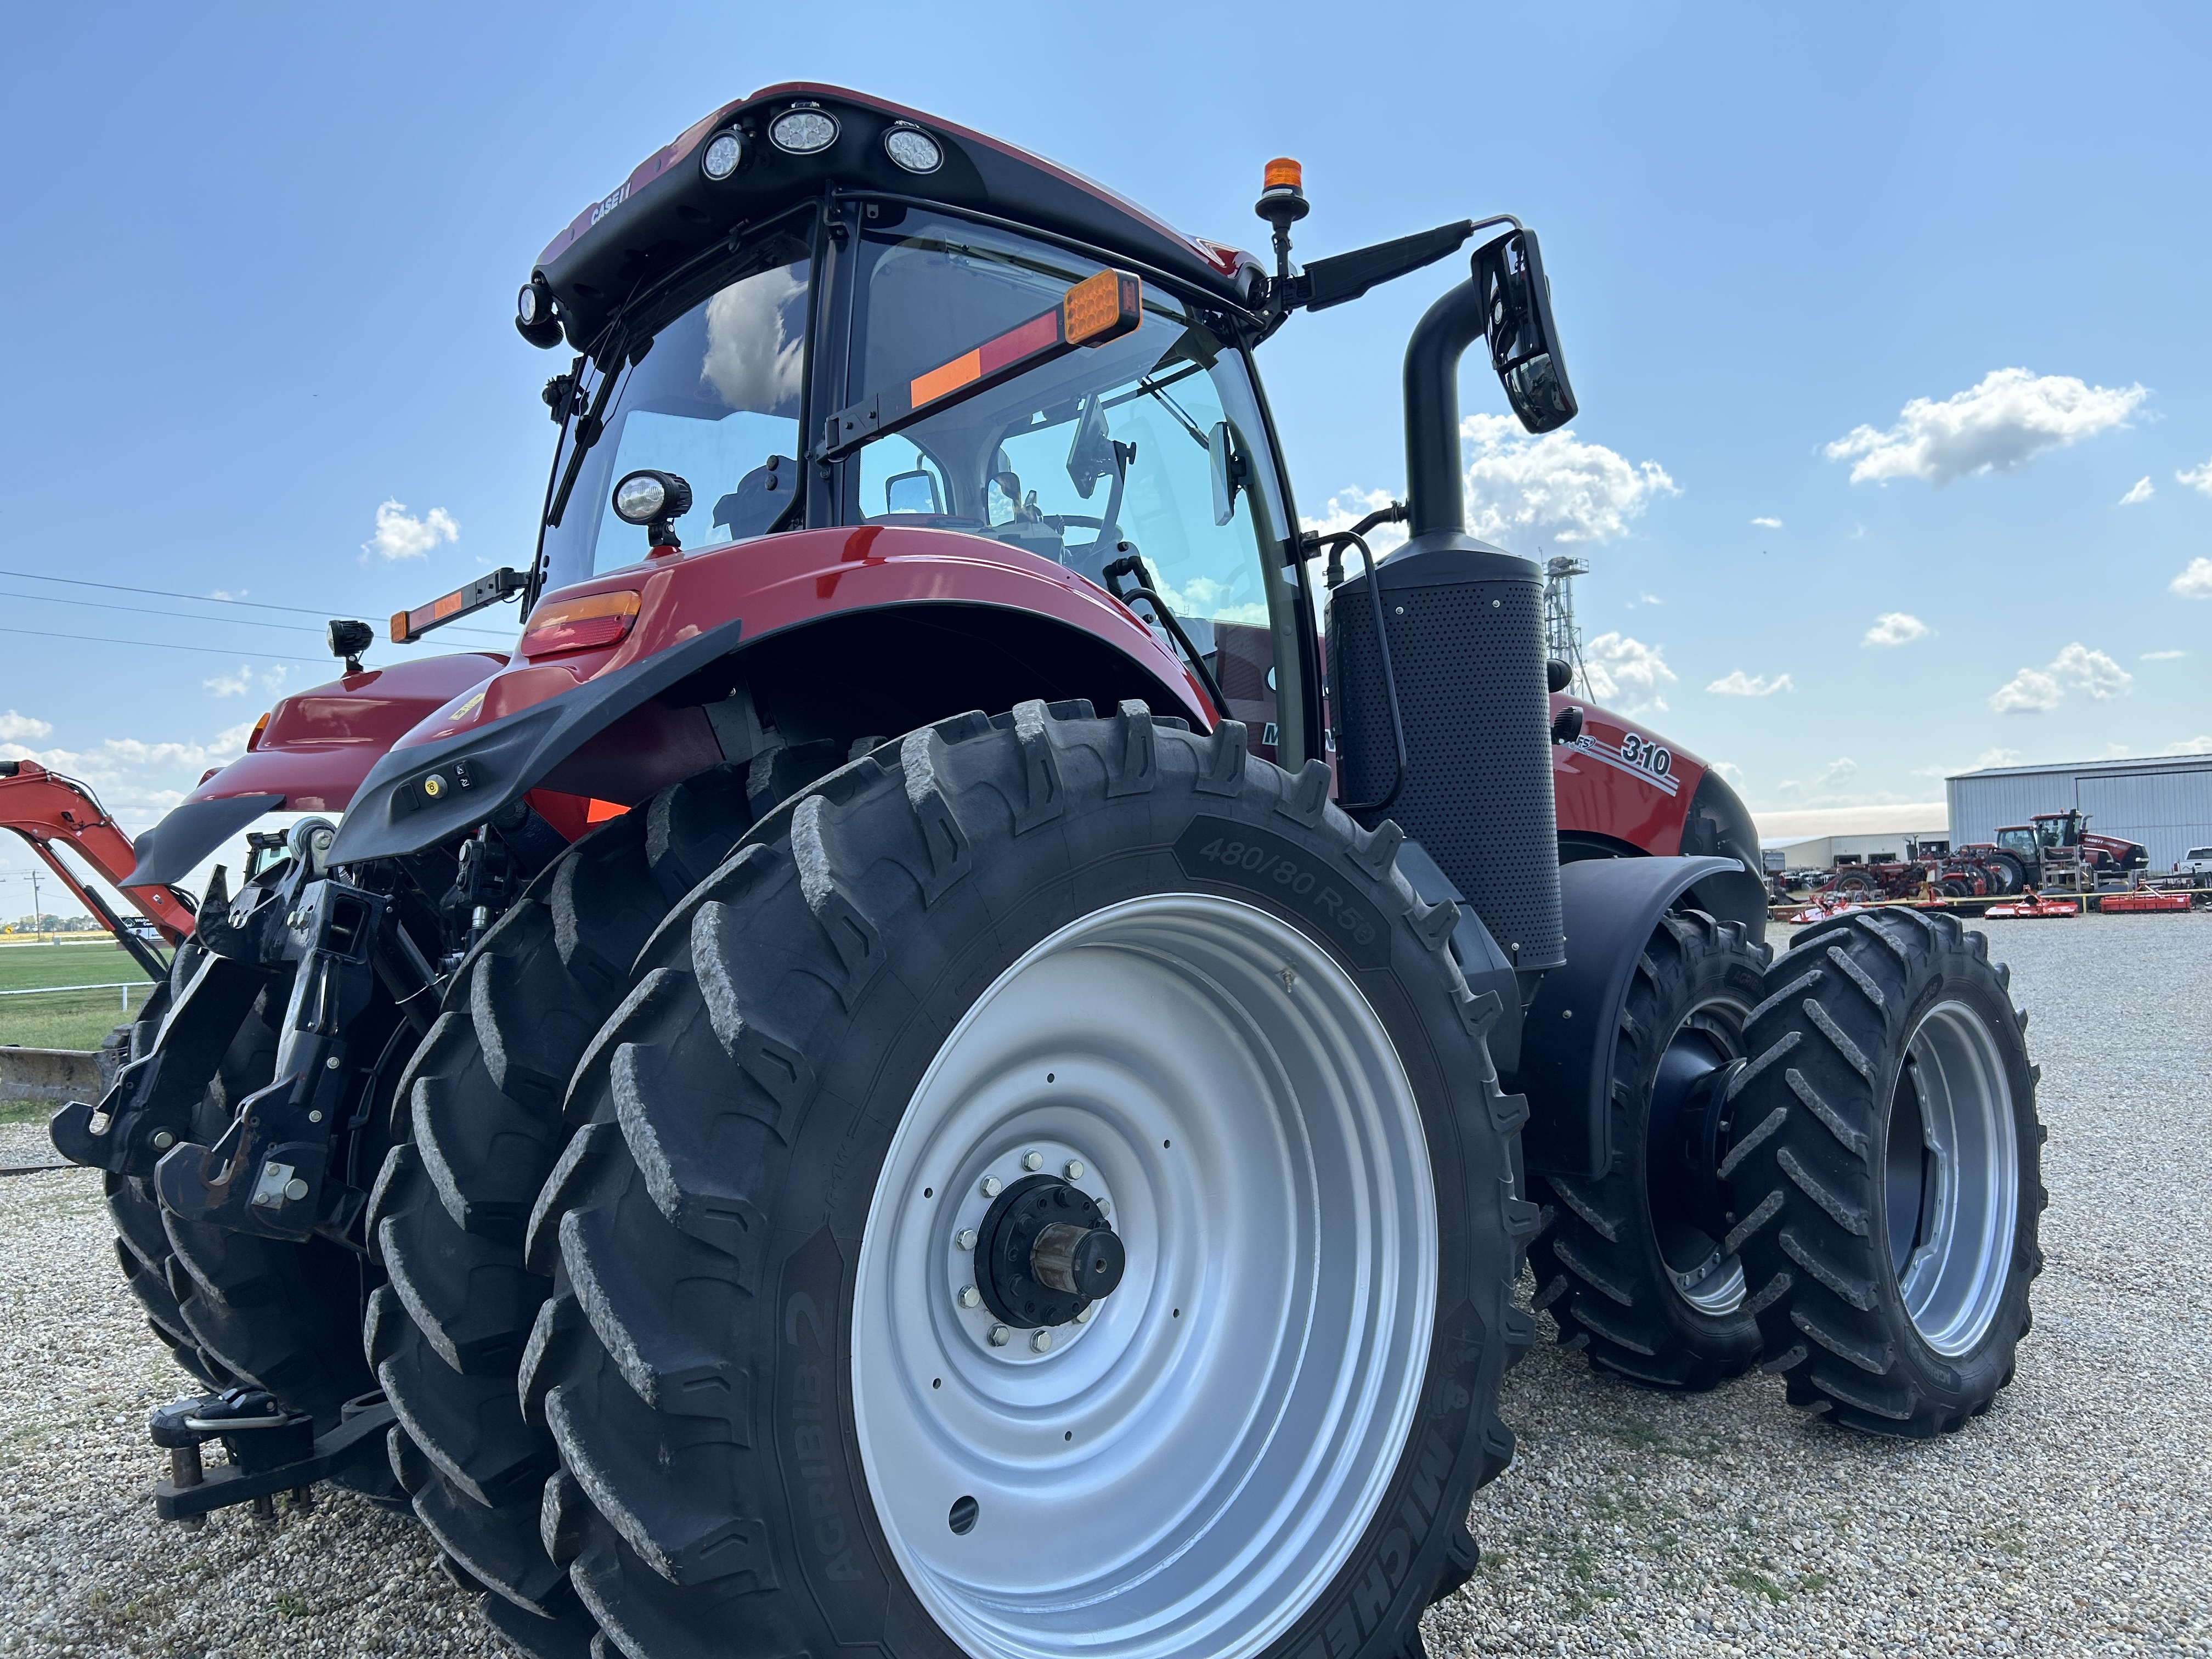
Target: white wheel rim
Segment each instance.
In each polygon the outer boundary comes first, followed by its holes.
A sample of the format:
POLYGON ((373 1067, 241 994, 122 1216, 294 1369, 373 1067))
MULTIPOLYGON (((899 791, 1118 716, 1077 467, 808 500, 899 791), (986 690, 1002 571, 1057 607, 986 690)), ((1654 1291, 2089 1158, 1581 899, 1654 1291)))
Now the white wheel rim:
POLYGON ((1437 1250, 1434 1185, 1419 1109, 1389 1034, 1351 978, 1303 933, 1250 906, 1210 896, 1171 893, 1109 906, 1059 930, 997 977, 937 1053, 895 1133, 872 1204, 857 1271, 852 1350, 855 1431, 878 1518, 909 1583, 939 1624, 976 1659, 1245 1659, 1280 1635, 1338 1573, 1372 1517, 1412 1428, 1434 1325, 1437 1250), (1055 1327, 1051 1352, 988 1342, 992 1316, 957 1297, 974 1277, 957 1237, 983 1214, 982 1177, 1015 1178, 1031 1151, 1054 1173, 1079 1159, 1082 1189, 1107 1201, 1128 1255, 1126 1278, 1085 1324, 1055 1327), (962 1498, 976 1504, 971 1528, 956 1534, 951 1516, 962 1498))
POLYGON ((1899 1079, 1885 1149, 1886 1208, 1891 1258, 1908 1316, 1927 1346, 1945 1358, 1961 1358, 1974 1351, 1993 1323, 2011 1279, 2020 1198, 2019 1149, 2014 1106, 2002 1057, 1980 1014, 1962 1002, 1946 1000, 1926 1012, 1906 1042, 1907 1064, 1899 1079))

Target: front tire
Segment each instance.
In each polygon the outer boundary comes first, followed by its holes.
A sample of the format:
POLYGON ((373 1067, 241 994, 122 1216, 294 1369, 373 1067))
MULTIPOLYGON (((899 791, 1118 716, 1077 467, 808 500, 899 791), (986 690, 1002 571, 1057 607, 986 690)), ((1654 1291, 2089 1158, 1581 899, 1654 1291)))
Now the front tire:
POLYGON ((1989 963, 1985 939, 1946 915, 1900 909, 1843 918, 1802 934, 1767 975, 1772 989, 1748 1024, 1751 1059, 1735 1103, 1730 1243, 1740 1249, 1771 1370, 1786 1376, 1790 1402, 1869 1431, 1922 1438, 1956 1429, 1986 1409, 2014 1375, 2017 1345, 2030 1326, 2029 1284, 2043 1266, 2036 1237, 2042 1207, 2036 1079, 2005 970, 1989 963))
POLYGON ((1239 725, 1200 738, 1128 704, 1110 721, 1029 703, 1007 718, 950 720, 842 770, 761 827, 665 927, 570 1090, 589 1117, 540 1202, 532 1249, 556 1245, 560 1267, 521 1370, 525 1413, 550 1426, 562 1466, 546 1488, 544 1536, 611 1638, 636 1659, 820 1651, 860 1641, 905 1659, 1066 1654, 1399 1654, 1417 1642, 1420 1613, 1473 1568, 1467 1501, 1510 1455, 1493 1405, 1509 1348, 1529 1335, 1510 1294, 1534 1208, 1513 1197, 1510 1139, 1522 1108, 1499 1092, 1481 1040, 1487 1021, 1444 948, 1455 909, 1422 905, 1395 869, 1395 831, 1362 832, 1327 804, 1325 767, 1292 779, 1247 757, 1239 725), (1046 1182, 1069 1206, 1107 1198, 1128 1271, 1083 1322, 1022 1300, 975 1253, 1016 1180, 1046 1182))

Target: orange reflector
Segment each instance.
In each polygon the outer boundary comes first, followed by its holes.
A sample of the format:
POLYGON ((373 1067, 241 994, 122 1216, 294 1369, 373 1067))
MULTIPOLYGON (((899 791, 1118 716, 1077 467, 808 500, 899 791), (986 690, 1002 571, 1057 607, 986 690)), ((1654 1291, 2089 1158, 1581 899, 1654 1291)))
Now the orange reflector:
POLYGON ((912 380, 909 390, 909 404, 916 408, 980 378, 981 372, 981 354, 978 349, 912 380))
POLYGON ((641 599, 635 590, 622 589, 547 602, 532 615, 519 647, 521 656, 534 657, 604 646, 616 642, 627 635, 639 611, 641 599))
POLYGON ((271 720, 273 710, 262 714, 254 724, 246 745, 248 751, 256 750, 271 720))
POLYGON ((1302 164, 1292 158, 1279 157, 1269 161, 1266 165, 1263 175, 1263 190, 1282 189, 1298 190, 1302 188, 1302 164))
POLYGON ((619 803, 592 798, 588 800, 586 815, 587 825, 595 825, 612 820, 627 813, 631 808, 619 803))

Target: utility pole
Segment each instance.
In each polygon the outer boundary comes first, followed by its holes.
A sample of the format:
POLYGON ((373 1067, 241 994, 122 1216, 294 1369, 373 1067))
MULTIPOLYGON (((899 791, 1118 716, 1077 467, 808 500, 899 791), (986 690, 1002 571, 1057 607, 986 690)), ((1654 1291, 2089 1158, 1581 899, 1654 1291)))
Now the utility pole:
POLYGON ((43 912, 40 893, 38 872, 34 867, 29 873, 33 892, 33 943, 38 943, 43 933, 43 912))
POLYGON ((1545 638, 1548 655, 1568 664, 1572 672, 1570 687, 1583 697, 1595 700, 1583 658, 1582 636, 1574 614, 1571 582, 1574 576, 1589 574, 1589 563, 1566 556, 1557 556, 1547 560, 1543 599, 1545 638))

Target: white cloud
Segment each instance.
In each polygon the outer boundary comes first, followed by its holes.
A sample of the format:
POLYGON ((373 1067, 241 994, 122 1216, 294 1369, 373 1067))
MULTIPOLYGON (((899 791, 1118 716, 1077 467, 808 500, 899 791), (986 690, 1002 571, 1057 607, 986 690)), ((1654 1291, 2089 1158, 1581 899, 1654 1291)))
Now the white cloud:
POLYGON ((1897 647, 1927 636, 1934 631, 1917 617, 1905 612, 1890 612, 1881 615, 1863 637, 1862 645, 1875 647, 1897 647))
POLYGON ((24 716, 10 707, 4 714, 0 714, 0 743, 18 744, 29 740, 42 739, 52 735, 53 728, 50 723, 32 716, 24 716))
POLYGON ((444 509, 434 507, 420 519, 409 514, 403 503, 389 499, 376 508, 374 537, 362 545, 364 562, 372 555, 387 561, 422 558, 441 544, 458 540, 459 525, 444 509))
MULTIPOLYGON (((1832 792, 1834 787, 1849 780, 1858 771, 1857 762, 1847 757, 1840 757, 1827 763, 1810 780, 1784 780, 1778 787, 1778 790, 1802 797, 1811 795, 1814 792, 1832 792)), ((1839 804, 1859 801, 1867 798, 1856 796, 1841 796, 1828 793, 1820 798, 1829 802, 1839 804)))
POLYGON ((1656 460, 1633 464, 1604 446, 1585 444, 1571 431, 1558 431, 1531 438, 1509 416, 1478 413, 1462 420, 1468 518, 1472 533, 1522 551, 1530 541, 1607 541, 1626 534, 1631 520, 1641 515, 1655 496, 1680 493, 1656 460))
POLYGON ((1782 691, 1795 690, 1791 678, 1786 672, 1771 678, 1749 676, 1741 668, 1707 684, 1708 693, 1735 696, 1763 697, 1782 691))
POLYGON ((2180 597, 2190 599, 2212 598, 2212 558, 2197 556, 2169 585, 2171 591, 2180 597))
POLYGON ((1627 602, 1627 608, 1632 609, 1645 606, 1657 606, 1665 605, 1665 601, 1658 596, 1647 592, 1639 592, 1635 598, 1627 602))
POLYGON ((1663 660, 1663 647, 1647 645, 1616 631, 1609 631, 1587 641, 1583 653, 1593 699, 1608 706, 1618 706, 1629 698, 1622 712, 1664 711, 1667 707, 1660 688, 1678 678, 1663 660))
POLYGON ((2189 654, 2187 651, 2181 649, 2168 649, 2141 653, 2139 661, 2162 661, 2183 659, 2189 654))
POLYGON ((2133 678, 2105 652, 2090 649, 2076 642, 2065 647, 2050 665, 2051 671, 2095 701, 2106 701, 2122 693, 2133 678))
POLYGON ((2152 498, 2154 494, 2154 489, 2149 477, 2146 475, 2136 482, 2118 501, 2118 505, 2125 506, 2139 504, 2152 498))
POLYGON ((2178 471, 2174 476, 2177 481, 2203 494, 2212 496, 2212 459, 2209 459, 2203 465, 2194 468, 2178 471))
POLYGON ((796 416, 798 412, 804 343, 788 325, 798 321, 795 305, 806 293, 804 281, 782 272, 765 273, 722 289, 706 306, 707 349, 700 374, 731 410, 796 416))
POLYGON ((1714 761, 1708 763, 1710 770, 1718 773, 1731 785, 1741 789, 1745 781, 1745 775, 1741 768, 1735 763, 1725 761, 1714 761))
POLYGON ((2118 389, 2089 386, 2075 376, 2035 376, 2023 368, 1993 370, 1975 386, 1940 402, 1917 397, 1905 404, 1897 423, 1884 432, 1863 424, 1825 448, 1830 460, 1855 458, 1850 481, 1883 483, 1893 478, 1917 477, 1938 484, 1970 473, 2011 469, 2045 450, 2068 445, 2124 422, 2148 393, 2140 384, 2118 389))
POLYGON ((2183 740, 2169 745, 2163 752, 2174 755, 2212 754, 2212 733, 2183 740))
POLYGON ((246 694, 258 684, 264 691, 274 695, 279 692, 289 676, 289 667, 281 665, 258 672, 242 664, 235 675, 220 675, 203 681, 204 688, 216 697, 222 698, 246 694))
POLYGON ((2106 653, 2086 647, 2077 641, 2066 646, 2044 669, 2024 667, 1989 698, 1991 708, 1999 713, 2041 713, 2057 708, 2069 687, 2094 701, 2109 701, 2124 691, 2134 678, 2106 653))
POLYGON ((1752 519, 1750 522, 1756 526, 1777 529, 1783 527, 1783 521, 1778 517, 1766 516, 1759 516, 1752 519))
POLYGON ((2024 667, 1989 698, 1990 707, 1997 713, 2045 712, 2058 706, 2064 693, 2056 678, 2045 672, 2024 667))

